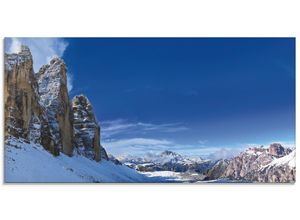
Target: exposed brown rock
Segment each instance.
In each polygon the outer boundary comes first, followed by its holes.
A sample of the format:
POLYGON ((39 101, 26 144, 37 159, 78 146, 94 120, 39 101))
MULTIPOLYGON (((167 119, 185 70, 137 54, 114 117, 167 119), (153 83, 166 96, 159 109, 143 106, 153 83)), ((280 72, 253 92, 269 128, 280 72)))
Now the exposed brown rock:
POLYGON ((206 175, 205 181, 206 180, 213 180, 221 178, 223 175, 228 166, 229 162, 229 160, 221 160, 217 161, 215 165, 210 169, 208 171, 206 175))
POLYGON ((72 137, 73 139, 72 119, 72 115, 68 92, 67 85, 67 70, 65 64, 60 58, 55 58, 50 61, 50 64, 43 66, 39 71, 36 76, 38 84, 38 89, 40 97, 40 104, 44 107, 47 118, 49 122, 50 134, 52 138, 52 143, 50 144, 50 148, 54 147, 54 151, 61 151, 67 155, 71 156, 73 151, 73 144, 72 137))
POLYGON ((269 149, 269 153, 274 156, 278 157, 286 155, 286 153, 284 147, 280 146, 282 145, 278 143, 274 143, 270 145, 269 149))
POLYGON ((92 106, 90 102, 86 96, 82 95, 79 95, 74 97, 72 101, 73 115, 74 141, 78 153, 83 155, 91 159, 98 161, 102 158, 103 159, 108 159, 107 155, 104 149, 100 143, 100 127, 98 123, 94 114, 92 106))
POLYGON ((291 149, 282 147, 280 144, 271 144, 268 149, 261 147, 257 148, 257 147, 247 149, 246 151, 241 153, 237 156, 231 159, 227 162, 221 161, 217 163, 208 171, 206 179, 210 180, 214 179, 223 178, 228 178, 234 180, 243 180, 249 182, 295 182, 295 167, 293 167, 288 164, 289 160, 294 160, 294 158, 291 154, 291 149), (276 161, 284 158, 287 157, 286 161, 288 161, 287 164, 279 163, 279 165, 274 165, 276 161))
POLYGON ((60 151, 69 156, 73 155, 73 146, 76 146, 77 152, 91 159, 98 161, 102 159, 108 160, 107 153, 100 143, 100 127, 96 119, 90 101, 84 96, 75 96, 73 103, 73 109, 69 97, 67 83, 67 69, 63 60, 58 58, 52 59, 49 64, 45 65, 40 68, 39 72, 35 74, 33 68, 33 61, 31 53, 28 47, 22 45, 21 50, 18 54, 5 54, 5 79, 4 90, 5 112, 5 136, 13 136, 17 138, 21 138, 25 141, 32 142, 40 144, 54 155, 59 155, 60 151))
POLYGON ((5 113, 5 136, 11 135, 20 138, 27 139, 36 143, 42 143, 46 145, 50 144, 51 140, 48 140, 49 136, 49 132, 47 119, 45 117, 43 109, 38 102, 39 96, 37 89, 37 84, 34 73, 32 56, 28 47, 22 45, 21 50, 18 54, 5 54, 5 76, 4 91, 5 113))

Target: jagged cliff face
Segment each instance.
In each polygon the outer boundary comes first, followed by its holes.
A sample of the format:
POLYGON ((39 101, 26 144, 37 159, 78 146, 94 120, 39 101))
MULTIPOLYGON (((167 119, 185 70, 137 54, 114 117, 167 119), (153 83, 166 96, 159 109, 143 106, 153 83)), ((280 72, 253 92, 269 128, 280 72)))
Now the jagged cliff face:
POLYGON ((5 82, 4 86, 5 114, 5 137, 12 136, 18 138, 22 138, 29 142, 39 143, 54 155, 59 155, 60 151, 69 156, 73 154, 73 146, 75 146, 78 153, 82 154, 91 159, 98 161, 102 159, 108 159, 105 149, 100 145, 100 127, 97 122, 90 101, 84 96, 76 96, 73 101, 73 106, 69 99, 67 84, 67 69, 62 59, 56 58, 52 59, 49 64, 45 65, 35 74, 33 68, 33 61, 32 56, 28 47, 22 46, 21 51, 17 54, 5 54, 5 82))
POLYGON ((32 114, 34 114, 34 109, 32 109, 32 106, 36 106, 35 100, 34 91, 34 84, 35 82, 33 68, 32 57, 30 52, 28 48, 22 46, 22 51, 18 54, 5 54, 5 81, 4 90, 5 112, 5 134, 8 135, 10 134, 18 137, 27 138, 29 131, 29 126, 32 114))
POLYGON ((21 138, 27 139, 36 143, 46 142, 47 134, 48 130, 47 123, 42 107, 38 104, 38 98, 37 83, 34 74, 32 56, 28 47, 22 46, 20 54, 5 54, 5 76, 4 91, 5 113, 5 134, 6 136, 10 135, 21 138))
POLYGON ((84 155, 89 158, 98 161, 102 158, 104 159, 108 159, 105 151, 100 144, 100 127, 93 112, 93 109, 91 104, 87 97, 83 95, 79 95, 74 97, 72 101, 73 119, 74 139, 74 143, 76 147, 78 153, 84 155))
POLYGON ((73 138, 72 119, 72 115, 67 86, 67 82, 66 67, 63 61, 59 58, 55 58, 51 60, 50 65, 44 65, 39 71, 36 75, 38 86, 38 90, 40 97, 39 103, 45 108, 45 113, 48 119, 50 129, 50 133, 53 138, 55 149, 57 151, 61 151, 68 155, 72 155, 73 149, 72 136, 73 138))
POLYGON ((221 178, 228 178, 234 180, 244 180, 250 182, 295 182, 295 172, 296 172, 294 164, 295 158, 295 150, 291 153, 291 149, 282 147, 280 144, 275 143, 270 145, 268 149, 261 147, 256 147, 248 149, 244 152, 237 156, 229 160, 221 160, 212 167, 207 174, 207 179, 209 180, 221 178))
POLYGON ((215 163, 212 168, 208 170, 207 175, 207 179, 210 180, 214 180, 220 178, 223 174, 227 168, 229 164, 229 160, 223 159, 225 160, 220 160, 215 163))
POLYGON ((296 172, 296 162, 295 164, 296 158, 296 150, 294 150, 294 151, 287 155, 282 157, 277 158, 274 160, 269 164, 260 168, 258 172, 250 172, 246 177, 247 179, 251 179, 258 182, 279 183, 288 183, 295 182, 296 172))

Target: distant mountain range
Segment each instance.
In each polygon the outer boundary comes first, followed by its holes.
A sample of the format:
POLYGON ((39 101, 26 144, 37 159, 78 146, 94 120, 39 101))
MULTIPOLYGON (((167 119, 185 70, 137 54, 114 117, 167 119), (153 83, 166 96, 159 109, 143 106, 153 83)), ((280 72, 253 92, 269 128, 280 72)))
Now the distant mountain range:
POLYGON ((228 160, 224 159, 217 161, 213 167, 207 172, 205 180, 212 180, 222 178, 226 178, 234 180, 242 180, 248 182, 255 182, 278 183, 282 182, 286 183, 290 183, 295 182, 296 174, 296 149, 285 148, 278 143, 274 143, 269 146, 269 148, 260 147, 256 147, 250 148, 236 156, 228 160))
POLYGON ((206 171, 211 165, 211 161, 205 160, 200 157, 191 157, 183 156, 177 153, 170 151, 166 151, 157 154, 153 153, 149 153, 144 156, 134 157, 136 156, 127 156, 118 158, 121 162, 130 167, 142 172, 164 171, 185 172, 196 172, 200 173, 206 171))
POLYGON ((240 182, 260 182, 277 183, 281 182, 290 183, 295 182, 296 171, 295 164, 296 149, 285 148, 277 143, 273 143, 269 148, 259 147, 250 148, 236 156, 229 159, 211 160, 205 160, 199 157, 187 157, 171 151, 165 151, 159 154, 149 154, 137 157, 131 156, 117 158, 124 164, 141 172, 150 172, 167 171, 180 172, 182 176, 189 177, 195 181, 210 181, 227 180, 231 182, 237 181, 240 182), (194 178, 198 174, 198 178, 194 178))

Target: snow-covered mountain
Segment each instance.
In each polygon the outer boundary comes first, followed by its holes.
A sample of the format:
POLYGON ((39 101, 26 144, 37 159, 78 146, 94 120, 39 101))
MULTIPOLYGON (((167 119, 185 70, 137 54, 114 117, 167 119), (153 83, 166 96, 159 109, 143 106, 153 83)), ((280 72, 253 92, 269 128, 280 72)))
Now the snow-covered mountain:
POLYGON ((59 58, 53 58, 50 63, 42 66, 38 72, 34 74, 33 67, 34 61, 29 48, 21 45, 21 51, 16 54, 5 54, 5 80, 4 91, 5 113, 5 182, 147 182, 150 178, 118 163, 114 160, 110 161, 105 150, 101 145, 100 126, 93 112, 92 103, 83 95, 75 96, 72 103, 68 93, 67 76, 67 68, 63 60, 59 58))
POLYGON ((120 157, 119 160, 123 162, 124 164, 141 172, 149 176, 167 176, 171 178, 179 179, 186 182, 259 182, 264 182, 271 183, 275 182, 286 183, 290 183, 295 182, 295 174, 296 170, 295 166, 295 149, 285 148, 278 143, 274 143, 268 148, 264 148, 263 146, 250 148, 242 152, 237 156, 230 159, 208 160, 204 160, 200 158, 192 158, 175 153, 171 151, 165 151, 159 154, 150 153, 144 156, 137 157, 133 156, 120 157))
POLYGON ((295 160, 296 156, 296 151, 289 148, 285 148, 277 143, 273 143, 275 144, 271 144, 269 148, 264 148, 263 146, 250 148, 239 154, 239 155, 228 160, 223 159, 218 161, 206 174, 206 180, 213 180, 221 178, 227 178, 233 180, 242 180, 248 182, 256 182, 279 183, 291 183, 295 182, 296 174, 295 160))
POLYGON ((184 156, 174 152, 170 151, 166 151, 159 153, 149 153, 143 156, 125 156, 117 158, 126 165, 135 169, 142 172, 165 171, 183 172, 192 171, 200 173, 210 168, 211 164, 209 160, 205 160, 199 157, 192 157, 184 156))

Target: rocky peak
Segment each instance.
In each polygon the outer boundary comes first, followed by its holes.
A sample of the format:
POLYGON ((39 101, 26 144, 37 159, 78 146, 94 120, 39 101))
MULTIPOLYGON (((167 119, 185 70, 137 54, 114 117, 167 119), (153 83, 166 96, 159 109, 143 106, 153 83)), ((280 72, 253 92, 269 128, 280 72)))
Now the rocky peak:
POLYGON ((53 144, 50 134, 47 117, 46 118, 44 108, 40 105, 39 100, 38 86, 33 69, 33 62, 30 50, 27 46, 22 46, 21 51, 17 54, 5 54, 5 78, 4 89, 5 111, 5 136, 13 136, 17 138, 22 138, 30 142, 41 144, 48 150, 53 153, 55 152, 50 149, 53 144))
POLYGON ((269 153, 274 156, 279 157, 285 156, 286 155, 285 148, 281 146, 282 145, 278 143, 274 143, 270 145, 269 149, 269 153))
POLYGON ((28 46, 24 45, 21 45, 20 51, 19 54, 25 56, 32 57, 31 52, 28 46))
POLYGON ((274 159, 270 163, 266 165, 262 165, 258 170, 253 170, 250 172, 248 172, 245 178, 249 180, 257 182, 278 183, 291 183, 295 182, 296 178, 296 150, 294 150, 289 153, 285 155, 282 157, 274 157, 274 159))
POLYGON ((33 61, 31 53, 27 46, 21 46, 19 53, 9 54, 5 54, 5 80, 4 89, 5 111, 5 137, 12 136, 18 139, 21 138, 27 141, 40 144, 54 155, 58 155, 62 152, 70 156, 73 154, 73 147, 75 144, 77 152, 97 161, 101 159, 108 159, 107 153, 100 143, 100 127, 93 112, 92 106, 90 102, 85 96, 81 95, 75 97, 72 103, 70 102, 67 85, 67 69, 63 60, 59 58, 53 58, 49 64, 43 65, 37 73, 34 73, 33 66, 33 61))
POLYGON ((229 160, 227 164, 223 163, 221 168, 217 164, 208 172, 207 179, 216 179, 221 177, 238 180, 243 180, 253 182, 277 182, 279 178, 283 182, 288 182, 292 181, 295 176, 293 178, 294 173, 293 168, 288 167, 287 165, 281 166, 276 167, 272 166, 272 175, 270 171, 262 168, 267 167, 275 161, 290 155, 292 149, 285 148, 279 144, 275 143, 271 144, 269 148, 257 147, 250 148, 243 152, 239 155, 229 160), (285 170, 288 172, 282 172, 279 170, 285 170), (274 174, 276 177, 275 179, 274 174))
POLYGON ((100 126, 99 126, 93 111, 92 105, 86 96, 82 95, 79 95, 74 97, 72 101, 73 121, 74 140, 76 148, 78 153, 87 157, 91 159, 98 161, 102 158, 107 160, 107 155, 104 149, 100 144, 100 126))
POLYGON ((172 151, 166 150, 162 152, 161 155, 174 156, 178 156, 180 155, 172 151))
POLYGON ((72 137, 72 115, 68 92, 67 85, 67 71, 66 66, 62 59, 55 58, 50 61, 50 64, 42 66, 39 71, 36 75, 38 86, 38 90, 40 97, 39 101, 40 105, 44 107, 47 118, 49 122, 50 134, 53 138, 54 144, 56 151, 61 151, 68 155, 71 155, 73 150, 72 137))
POLYGON ((18 137, 27 138, 29 133, 30 124, 32 115, 39 113, 37 99, 36 88, 36 84, 34 76, 33 67, 33 63, 31 54, 28 48, 22 45, 22 50, 17 54, 5 54, 5 79, 4 90, 5 112, 5 129, 6 135, 12 135, 18 137))
POLYGON ((11 71, 17 66, 27 62, 29 66, 32 65, 33 61, 32 60, 32 56, 30 50, 27 46, 22 45, 20 49, 20 52, 16 53, 9 54, 5 54, 5 70, 7 71, 11 71))

